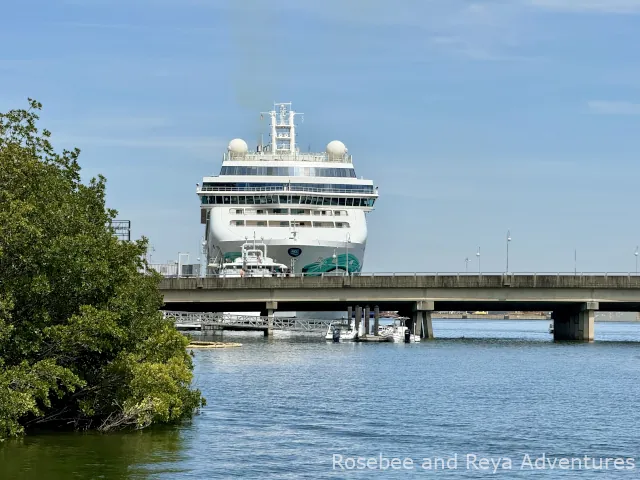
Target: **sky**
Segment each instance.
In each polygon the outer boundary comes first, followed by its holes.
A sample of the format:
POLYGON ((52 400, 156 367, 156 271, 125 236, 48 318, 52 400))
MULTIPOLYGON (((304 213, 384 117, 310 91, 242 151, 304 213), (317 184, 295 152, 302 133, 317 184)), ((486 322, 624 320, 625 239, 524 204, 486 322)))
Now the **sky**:
POLYGON ((204 176, 217 174, 229 139, 242 136, 252 146, 267 127, 258 114, 271 109, 274 101, 292 101, 295 110, 306 113, 298 131, 300 148, 322 151, 329 140, 343 140, 354 159, 357 174, 374 180, 381 196, 369 218, 364 272, 461 272, 478 270, 477 248, 483 273, 506 270, 506 236, 510 231, 509 268, 512 272, 635 272, 640 233, 639 211, 640 135, 640 0, 321 0, 7 0, 0 21, 0 111, 26 107, 28 96, 44 103, 40 125, 52 131, 56 148, 80 147, 84 179, 103 173, 108 180, 108 206, 119 210, 118 218, 131 220, 133 238, 149 237, 153 263, 177 260, 178 252, 189 252, 194 260, 204 233, 195 188, 204 176))

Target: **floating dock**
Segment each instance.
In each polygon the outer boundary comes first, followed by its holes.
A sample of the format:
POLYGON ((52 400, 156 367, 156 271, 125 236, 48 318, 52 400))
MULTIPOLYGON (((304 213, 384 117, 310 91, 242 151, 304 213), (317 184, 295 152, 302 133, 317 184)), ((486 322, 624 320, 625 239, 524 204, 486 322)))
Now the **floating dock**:
POLYGON ((365 335, 361 337, 359 337, 355 340, 358 342, 378 343, 385 342, 390 342, 392 339, 392 337, 385 336, 365 335))
POLYGON ((221 342, 196 341, 191 341, 187 347, 188 348, 208 349, 211 348, 222 348, 239 347, 243 345, 241 343, 221 342))

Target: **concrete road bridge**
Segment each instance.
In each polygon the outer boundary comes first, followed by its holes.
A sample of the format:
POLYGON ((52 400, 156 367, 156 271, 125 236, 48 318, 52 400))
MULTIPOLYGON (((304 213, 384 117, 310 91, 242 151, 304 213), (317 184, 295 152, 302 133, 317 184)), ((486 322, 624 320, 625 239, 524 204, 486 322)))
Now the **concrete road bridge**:
POLYGON ((201 312, 236 312, 259 311, 266 316, 273 316, 275 311, 346 311, 356 308, 396 311, 411 318, 414 330, 426 338, 433 338, 431 317, 434 311, 551 311, 554 324, 554 336, 556 340, 592 341, 594 337, 594 315, 596 311, 625 312, 640 312, 640 276, 629 274, 537 274, 439 274, 360 274, 356 276, 307 276, 251 278, 164 278, 160 285, 166 310, 201 312))

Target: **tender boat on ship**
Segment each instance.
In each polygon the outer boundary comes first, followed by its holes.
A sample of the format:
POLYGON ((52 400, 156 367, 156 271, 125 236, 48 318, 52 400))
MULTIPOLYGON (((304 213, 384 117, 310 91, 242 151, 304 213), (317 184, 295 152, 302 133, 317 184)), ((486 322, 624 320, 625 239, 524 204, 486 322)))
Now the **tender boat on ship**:
POLYGON ((267 245, 263 242, 257 242, 254 238, 253 242, 245 242, 241 247, 241 256, 230 262, 226 262, 218 266, 217 272, 217 276, 227 278, 256 277, 279 277, 288 275, 288 266, 276 262, 271 258, 267 256, 267 245))

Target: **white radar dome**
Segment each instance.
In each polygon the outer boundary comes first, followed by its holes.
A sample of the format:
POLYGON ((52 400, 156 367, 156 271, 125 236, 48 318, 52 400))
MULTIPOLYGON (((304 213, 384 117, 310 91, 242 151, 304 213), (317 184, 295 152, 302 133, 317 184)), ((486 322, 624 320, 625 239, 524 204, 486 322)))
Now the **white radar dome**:
POLYGON ((245 153, 248 151, 248 146, 246 142, 242 139, 238 138, 231 140, 228 146, 228 151, 232 153, 240 154, 245 153))
POLYGON ((327 144, 326 151, 327 154, 337 156, 341 156, 347 153, 348 150, 343 142, 335 140, 327 144))

